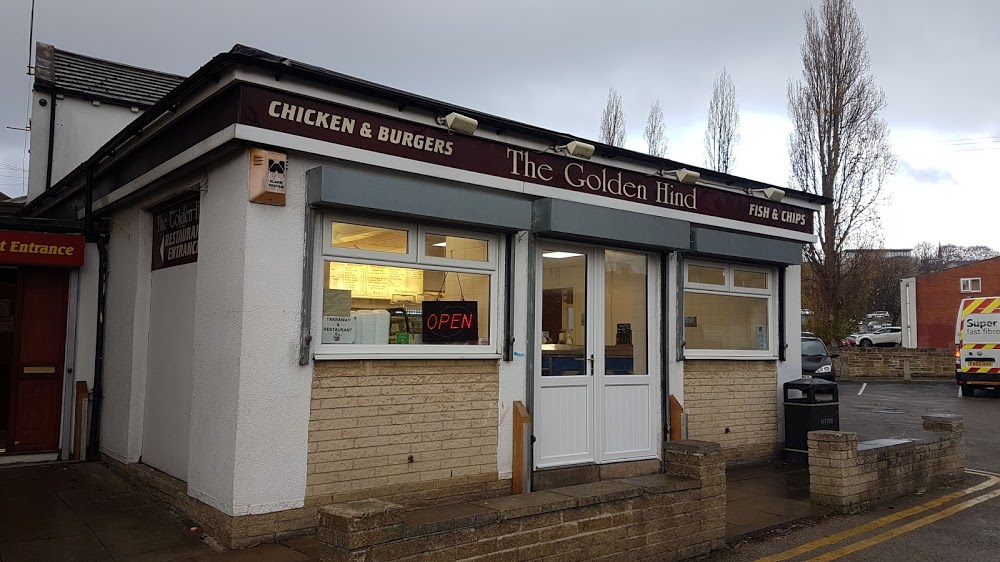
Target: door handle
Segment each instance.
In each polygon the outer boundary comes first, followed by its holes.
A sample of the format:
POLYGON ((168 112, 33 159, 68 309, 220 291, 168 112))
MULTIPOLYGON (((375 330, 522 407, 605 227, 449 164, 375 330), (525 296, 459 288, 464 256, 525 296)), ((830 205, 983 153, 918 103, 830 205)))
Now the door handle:
POLYGON ((595 358, 594 354, 591 354, 588 360, 590 365, 589 370, 590 377, 594 375, 595 363, 595 358))

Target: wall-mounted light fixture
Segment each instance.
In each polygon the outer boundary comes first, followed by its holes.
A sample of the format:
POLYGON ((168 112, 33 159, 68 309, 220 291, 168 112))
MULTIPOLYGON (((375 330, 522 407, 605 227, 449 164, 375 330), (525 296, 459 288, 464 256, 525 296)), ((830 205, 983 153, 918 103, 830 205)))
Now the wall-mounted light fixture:
POLYGON ((780 202, 783 198, 786 192, 780 188, 772 187, 757 189, 748 189, 747 193, 751 195, 757 195, 762 196, 774 202, 780 202))
POLYGON ((437 117, 436 121, 440 124, 445 125, 451 131, 471 135, 477 130, 478 122, 476 119, 453 112, 445 116, 441 117, 437 117))
POLYGON ((584 142, 574 140, 564 145, 558 145, 553 149, 557 152, 565 152, 571 156, 589 160, 593 155, 595 151, 595 146, 584 142))
POLYGON ((658 175, 662 176, 673 175, 679 182, 686 184, 696 184, 700 179, 700 173, 695 171, 689 170, 685 168, 674 170, 661 170, 658 175))

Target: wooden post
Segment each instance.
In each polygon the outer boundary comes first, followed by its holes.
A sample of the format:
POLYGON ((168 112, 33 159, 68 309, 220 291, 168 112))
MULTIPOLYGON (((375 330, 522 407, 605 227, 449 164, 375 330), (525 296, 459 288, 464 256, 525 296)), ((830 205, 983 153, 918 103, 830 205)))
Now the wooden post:
POLYGON ((77 381, 76 385, 75 408, 75 415, 72 460, 81 460, 82 435, 83 419, 83 412, 88 396, 88 386, 86 381, 77 381))
POLYGON ((530 478, 529 453, 531 445, 531 416, 521 401, 515 401, 513 411, 513 436, 512 443, 513 447, 512 464, 512 494, 521 494, 530 492, 530 478))
POLYGON ((669 409, 670 431, 670 440, 679 440, 683 439, 682 426, 682 419, 683 407, 672 393, 669 397, 669 409))

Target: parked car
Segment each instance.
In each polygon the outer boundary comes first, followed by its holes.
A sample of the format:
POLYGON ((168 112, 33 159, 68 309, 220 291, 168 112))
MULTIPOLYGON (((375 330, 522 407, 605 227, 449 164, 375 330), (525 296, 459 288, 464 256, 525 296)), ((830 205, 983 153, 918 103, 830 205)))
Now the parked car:
POLYGON ((844 337, 841 341, 841 345, 845 347, 852 347, 858 345, 858 339, 861 334, 859 333, 853 333, 844 337))
POLYGON ((801 333, 801 337, 808 337, 812 338, 816 337, 814 333, 807 331, 802 331, 801 333))
POLYGON ((861 347, 884 346, 892 347, 901 345, 901 327, 890 326, 881 328, 870 333, 863 334, 858 337, 858 345, 861 347))
POLYGON ((801 341, 802 371, 803 376, 810 376, 831 381, 835 381, 835 372, 832 359, 838 357, 837 353, 830 354, 827 349, 824 343, 821 339, 812 337, 803 337, 801 341))
POLYGON ((890 313, 887 311, 878 311, 871 313, 867 314, 866 318, 873 319, 882 319, 880 318, 888 319, 891 317, 890 313))

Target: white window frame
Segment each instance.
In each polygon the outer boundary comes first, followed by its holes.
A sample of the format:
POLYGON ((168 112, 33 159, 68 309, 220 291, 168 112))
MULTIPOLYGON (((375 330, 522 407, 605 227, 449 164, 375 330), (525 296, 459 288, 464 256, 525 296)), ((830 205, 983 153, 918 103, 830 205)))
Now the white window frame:
POLYGON ((961 278, 960 283, 960 293, 978 293, 982 292, 982 287, 981 278, 961 278), (979 286, 977 289, 973 289, 972 286, 973 282, 977 282, 979 286))
POLYGON ((416 225, 381 220, 364 217, 353 217, 338 215, 325 215, 323 222, 323 247, 322 255, 331 256, 391 261, 401 263, 417 263, 416 244, 418 234, 416 225), (334 222, 373 227, 407 232, 407 250, 406 254, 400 253, 334 247, 332 243, 332 226, 334 222))
POLYGON ((315 360, 382 359, 492 359, 501 357, 500 301, 501 275, 503 268, 499 235, 480 231, 469 231, 329 213, 324 215, 321 223, 323 231, 317 242, 321 245, 314 274, 314 311, 312 322, 315 360), (490 345, 411 344, 407 345, 381 344, 323 344, 318 336, 322 331, 322 301, 328 261, 483 275, 488 275, 490 280, 489 329, 490 345), (407 254, 332 247, 332 225, 337 222, 408 231, 407 254), (426 233, 442 234, 486 240, 488 244, 488 262, 433 257, 424 255, 426 233))
MULTIPOLYGON (((685 293, 724 295, 766 299, 768 304, 768 350, 713 349, 700 349, 684 347, 683 355, 685 359, 771 360, 776 360, 778 356, 778 315, 777 274, 775 269, 756 266, 750 266, 734 263, 694 260, 683 261, 685 285, 681 289, 685 293), (726 269, 726 285, 714 285, 688 282, 688 267, 691 265, 726 269), (734 270, 767 273, 767 289, 759 289, 734 286, 734 270)), ((683 337, 684 326, 682 322, 679 328, 683 337)))

